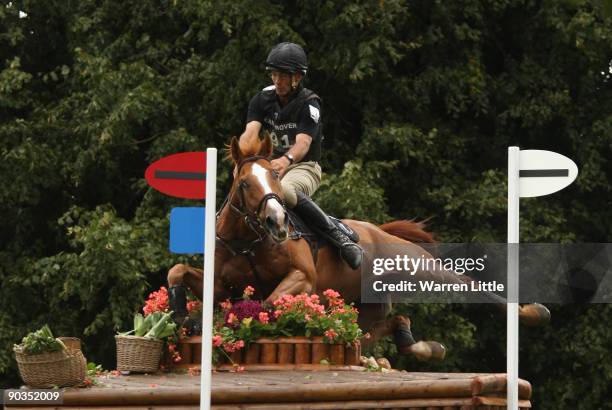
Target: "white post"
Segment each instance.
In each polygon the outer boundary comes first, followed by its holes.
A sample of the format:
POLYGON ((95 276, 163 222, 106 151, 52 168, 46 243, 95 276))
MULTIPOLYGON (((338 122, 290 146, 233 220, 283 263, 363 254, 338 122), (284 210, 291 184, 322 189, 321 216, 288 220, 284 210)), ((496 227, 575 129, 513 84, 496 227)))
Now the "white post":
POLYGON ((507 271, 507 296, 508 300, 507 307, 507 410, 518 410, 518 380, 519 358, 519 336, 518 317, 519 307, 518 303, 519 273, 518 245, 519 241, 519 206, 520 201, 519 182, 520 149, 516 147, 508 147, 508 219, 507 236, 508 248, 507 271))
POLYGON ((211 393, 212 371, 211 367, 212 357, 212 340, 214 297, 213 286, 214 288, 214 263, 216 228, 216 190, 217 168, 217 148, 208 148, 206 158, 206 179, 204 253, 204 272, 202 306, 202 344, 201 375, 200 410, 209 410, 211 407, 211 393))

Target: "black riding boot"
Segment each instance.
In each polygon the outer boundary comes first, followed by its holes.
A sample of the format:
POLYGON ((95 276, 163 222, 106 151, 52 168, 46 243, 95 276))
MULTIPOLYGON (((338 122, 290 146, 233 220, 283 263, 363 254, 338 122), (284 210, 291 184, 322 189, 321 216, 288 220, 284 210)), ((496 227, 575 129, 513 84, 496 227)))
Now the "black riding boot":
POLYGON ((186 294, 186 287, 183 285, 178 285, 169 287, 168 291, 169 301, 169 306, 171 311, 173 311, 172 317, 175 322, 180 325, 183 324, 184 320, 188 314, 186 306, 187 301, 186 294))
POLYGON ((321 209, 309 197, 299 191, 297 194, 297 205, 292 209, 308 222, 315 230, 323 235, 333 244, 340 249, 340 253, 342 257, 353 270, 360 266, 363 257, 361 247, 352 241, 346 234, 339 230, 321 209))

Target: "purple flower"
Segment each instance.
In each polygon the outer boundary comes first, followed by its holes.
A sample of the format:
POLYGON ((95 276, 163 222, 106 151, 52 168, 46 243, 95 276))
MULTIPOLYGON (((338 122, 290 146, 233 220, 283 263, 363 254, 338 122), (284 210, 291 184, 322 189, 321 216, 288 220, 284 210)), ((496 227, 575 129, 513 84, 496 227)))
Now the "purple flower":
POLYGON ((265 310, 262 306, 261 302, 250 300, 244 300, 238 302, 234 304, 230 310, 226 314, 225 320, 227 323, 227 319, 230 313, 233 313, 237 318, 240 324, 244 318, 251 318, 258 319, 259 313, 265 311, 265 310))

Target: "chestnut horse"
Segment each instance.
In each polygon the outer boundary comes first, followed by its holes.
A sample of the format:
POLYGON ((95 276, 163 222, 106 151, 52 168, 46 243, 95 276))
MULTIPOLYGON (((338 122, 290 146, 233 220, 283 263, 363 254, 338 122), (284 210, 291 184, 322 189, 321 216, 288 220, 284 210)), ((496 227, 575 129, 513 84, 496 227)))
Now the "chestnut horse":
MULTIPOLYGON (((247 285, 252 285, 266 302, 271 302, 285 294, 317 293, 323 298, 322 292, 329 288, 337 290, 348 303, 353 302, 359 310, 359 323, 362 329, 372 335, 370 343, 382 336, 394 334, 399 353, 413 354, 423 361, 431 358, 442 359, 445 353, 443 346, 436 342, 415 342, 410 332, 410 321, 404 317, 386 318, 390 308, 390 303, 360 303, 361 289, 361 269, 351 269, 341 258, 337 250, 328 245, 320 247, 314 259, 309 243, 303 238, 295 238, 283 203, 279 177, 272 168, 269 159, 272 152, 272 140, 267 136, 242 152, 235 137, 231 140, 229 155, 237 170, 227 202, 220 211, 217 220, 217 245, 215 249, 214 303, 230 298, 239 298, 247 285)), ((380 226, 356 220, 342 220, 357 233, 366 251, 376 255, 389 245, 404 245, 407 254, 417 258, 425 251, 413 242, 433 242, 432 236, 423 230, 423 224, 409 221, 396 221, 380 226)), ((203 271, 180 263, 168 272, 168 283, 170 288, 186 286, 201 300, 203 285, 203 271)), ((520 316, 523 322, 534 325, 547 319, 547 309, 540 305, 527 305, 520 308, 520 316)), ((427 272, 427 278, 440 283, 462 283, 467 280, 447 271, 427 272)), ((505 300, 494 294, 498 306, 505 308, 505 300)), ((184 305, 177 309, 184 311, 184 305)))

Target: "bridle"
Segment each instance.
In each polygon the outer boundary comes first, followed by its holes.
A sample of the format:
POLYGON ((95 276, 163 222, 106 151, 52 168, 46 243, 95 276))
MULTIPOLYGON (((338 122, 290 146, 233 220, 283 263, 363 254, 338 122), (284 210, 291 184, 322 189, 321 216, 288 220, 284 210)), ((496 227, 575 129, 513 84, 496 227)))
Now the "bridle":
MULTIPOLYGON (((253 250, 256 245, 264 240, 267 234, 258 216, 261 211, 265 206, 268 200, 275 199, 285 208, 284 200, 278 194, 271 192, 264 195, 259 202, 256 211, 254 212, 246 208, 246 202, 244 196, 244 192, 248 185, 245 181, 240 181, 236 190, 229 195, 225 203, 230 206, 230 211, 244 218, 245 225, 257 236, 252 240, 226 240, 217 235, 215 239, 231 252, 234 256, 239 255, 253 255, 253 250), (238 196, 238 205, 234 205, 234 195, 238 196)), ((239 175, 242 168, 245 164, 257 161, 262 159, 271 162, 266 156, 253 156, 244 159, 237 164, 237 168, 236 175, 239 175)), ((217 219, 223 209, 223 205, 217 214, 217 219)))

